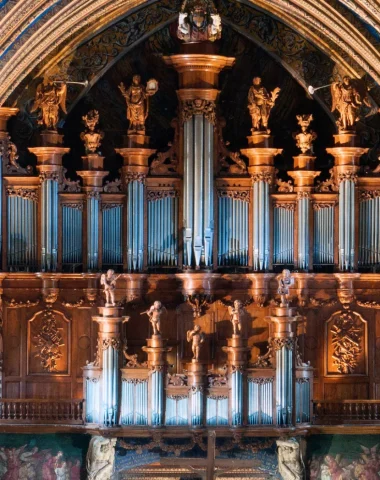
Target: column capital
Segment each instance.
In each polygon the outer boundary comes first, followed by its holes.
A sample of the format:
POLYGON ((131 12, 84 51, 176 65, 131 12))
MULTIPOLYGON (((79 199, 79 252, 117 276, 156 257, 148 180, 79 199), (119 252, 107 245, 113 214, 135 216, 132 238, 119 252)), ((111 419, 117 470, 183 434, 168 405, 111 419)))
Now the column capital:
POLYGON ((19 108, 4 107, 0 107, 0 132, 7 132, 7 123, 10 117, 15 115, 19 112, 19 108))

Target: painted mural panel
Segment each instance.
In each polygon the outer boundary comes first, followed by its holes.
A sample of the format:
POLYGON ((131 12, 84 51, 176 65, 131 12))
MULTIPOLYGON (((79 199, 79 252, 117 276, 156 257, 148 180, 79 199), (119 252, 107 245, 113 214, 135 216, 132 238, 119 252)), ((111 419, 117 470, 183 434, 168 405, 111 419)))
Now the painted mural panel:
POLYGON ((85 435, 66 435, 62 434, 52 435, 28 435, 2 434, 0 437, 0 480, 37 480, 41 479, 48 480, 79 480, 85 477, 85 458, 90 437, 85 435))
POLYGON ((308 477, 311 480, 378 480, 380 477, 380 435, 320 435, 310 437, 307 441, 308 477))

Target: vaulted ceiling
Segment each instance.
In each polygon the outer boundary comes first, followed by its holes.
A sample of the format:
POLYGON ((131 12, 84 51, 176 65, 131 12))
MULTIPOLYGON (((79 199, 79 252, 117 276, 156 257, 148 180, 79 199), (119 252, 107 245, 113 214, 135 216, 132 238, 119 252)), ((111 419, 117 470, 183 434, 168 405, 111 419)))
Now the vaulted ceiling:
MULTIPOLYGON (((124 38, 109 52, 103 52, 98 59, 92 55, 88 62, 96 65, 96 60, 103 62, 102 55, 114 61, 136 42, 143 40, 150 33, 173 21, 180 5, 180 1, 102 0, 0 0, 0 105, 13 103, 19 94, 21 86, 25 87, 30 82, 30 75, 40 76, 55 69, 57 64, 62 71, 62 66, 68 66, 83 46, 100 40, 106 29, 111 35, 116 33, 111 27, 116 26, 121 20, 130 27, 124 38)), ((278 34, 275 41, 271 40, 273 24, 291 42, 290 31, 295 39, 302 38, 306 49, 319 51, 334 63, 335 72, 346 73, 355 78, 366 78, 370 88, 380 84, 380 53, 379 49, 380 17, 380 0, 249 0, 235 1, 221 0, 215 2, 225 23, 229 23, 280 59, 300 82, 305 85, 301 70, 306 66, 292 62, 289 43, 282 46, 278 34), (245 13, 249 7, 250 16, 245 13), (283 47, 289 51, 282 52, 283 47)), ((94 82, 101 72, 88 68, 86 77, 94 82)))

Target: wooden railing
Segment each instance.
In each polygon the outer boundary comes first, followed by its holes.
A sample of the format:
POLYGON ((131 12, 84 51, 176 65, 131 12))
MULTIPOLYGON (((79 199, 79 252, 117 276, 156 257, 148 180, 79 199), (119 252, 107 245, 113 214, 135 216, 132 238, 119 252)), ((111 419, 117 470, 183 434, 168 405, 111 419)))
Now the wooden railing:
POLYGON ((71 424, 80 425, 84 424, 83 417, 84 400, 80 400, 24 399, 0 399, 0 424, 5 423, 15 423, 19 424, 23 423, 38 424, 71 424))
POLYGON ((313 401, 313 424, 321 425, 338 424, 367 424, 380 423, 380 400, 343 400, 339 401, 313 401))

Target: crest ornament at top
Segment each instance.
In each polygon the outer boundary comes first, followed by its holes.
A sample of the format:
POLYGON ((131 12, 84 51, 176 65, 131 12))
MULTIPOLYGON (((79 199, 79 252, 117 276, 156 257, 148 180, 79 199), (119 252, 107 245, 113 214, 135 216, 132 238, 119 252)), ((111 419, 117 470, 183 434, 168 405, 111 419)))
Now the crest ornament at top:
POLYGON ((185 0, 181 8, 178 21, 177 37, 187 43, 196 43, 206 41, 215 41, 221 38, 222 29, 221 18, 216 9, 212 0, 185 0))

